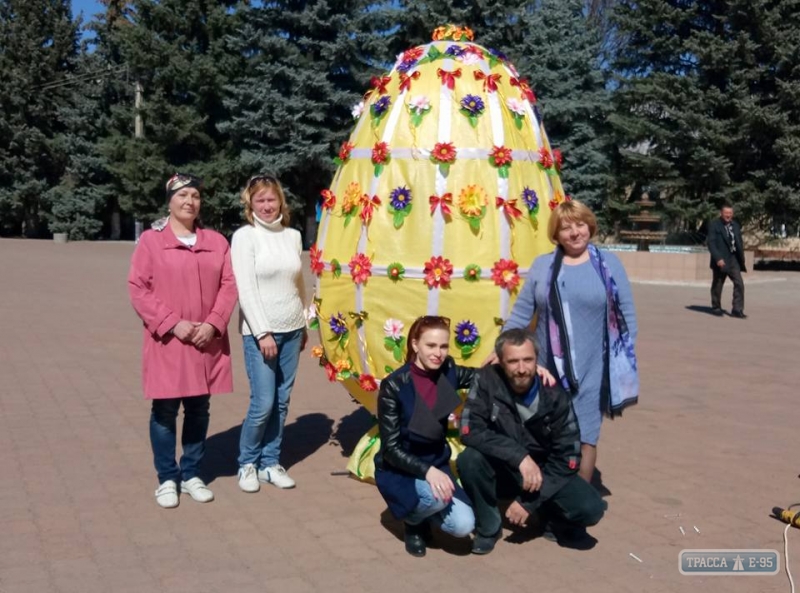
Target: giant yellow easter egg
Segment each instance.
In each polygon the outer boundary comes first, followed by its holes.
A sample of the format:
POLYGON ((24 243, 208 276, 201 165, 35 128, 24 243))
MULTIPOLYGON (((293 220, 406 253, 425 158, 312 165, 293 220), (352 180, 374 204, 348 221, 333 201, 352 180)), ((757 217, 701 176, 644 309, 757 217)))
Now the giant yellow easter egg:
POLYGON ((545 234, 550 210, 565 198, 559 178, 560 152, 551 149, 529 85, 502 53, 474 44, 470 30, 452 27, 438 28, 431 43, 403 51, 390 72, 375 79, 362 104, 354 107, 355 125, 338 154, 339 167, 328 190, 323 192, 318 237, 311 251, 311 264, 315 277, 315 314, 323 347, 316 352, 331 381, 340 381, 354 398, 374 414, 379 380, 404 363, 406 333, 414 319, 423 314, 450 317, 452 333, 451 353, 459 364, 478 366, 490 352, 534 257, 553 248, 545 234))

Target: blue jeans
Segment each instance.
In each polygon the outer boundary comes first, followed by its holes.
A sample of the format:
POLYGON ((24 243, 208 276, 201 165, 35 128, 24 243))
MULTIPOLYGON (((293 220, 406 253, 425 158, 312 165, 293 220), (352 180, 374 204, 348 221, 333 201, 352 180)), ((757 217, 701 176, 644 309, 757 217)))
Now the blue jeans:
POLYGON ((278 350, 276 358, 265 360, 255 336, 243 336, 245 365, 250 385, 250 402, 247 414, 242 427, 240 443, 239 465, 254 464, 261 470, 279 463, 284 426, 290 400, 291 391, 295 382, 303 336, 303 328, 289 332, 273 334, 278 350))
POLYGON ((164 399, 156 399, 152 401, 150 424, 150 436, 154 459, 154 463, 160 484, 168 480, 184 481, 197 477, 200 464, 204 455, 206 437, 210 415, 210 395, 164 399), (184 409, 184 419, 181 440, 183 452, 179 466, 176 460, 176 419, 182 402, 184 409))
POLYGON ((474 530, 475 518, 472 508, 460 500, 454 498, 448 503, 434 498, 432 490, 426 480, 416 479, 415 484, 416 491, 420 500, 415 510, 405 518, 405 522, 411 525, 417 525, 428 519, 443 531, 455 537, 466 537, 474 530))

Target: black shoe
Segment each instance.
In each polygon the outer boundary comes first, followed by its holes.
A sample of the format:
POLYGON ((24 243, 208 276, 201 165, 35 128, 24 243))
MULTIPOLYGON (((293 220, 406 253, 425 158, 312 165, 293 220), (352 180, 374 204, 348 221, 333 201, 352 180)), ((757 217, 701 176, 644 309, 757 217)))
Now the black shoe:
POLYGON ((494 536, 486 536, 476 535, 472 545, 471 552, 478 555, 486 555, 493 551, 497 542, 502 536, 502 526, 494 536))
POLYGON ((724 311, 720 308, 719 307, 715 307, 714 309, 713 307, 711 313, 716 316, 720 317, 724 315, 724 311))
MULTIPOLYGON (((410 525, 406 523, 404 539, 406 551, 411 555, 417 557, 422 557, 426 555, 426 543, 423 535, 425 530, 424 527, 427 523, 420 525, 410 525)), ((430 529, 428 527, 428 533, 430 533, 430 529)))
POLYGON ((737 318, 742 319, 746 319, 747 315, 742 312, 744 311, 737 311, 735 310, 731 312, 731 316, 737 318))

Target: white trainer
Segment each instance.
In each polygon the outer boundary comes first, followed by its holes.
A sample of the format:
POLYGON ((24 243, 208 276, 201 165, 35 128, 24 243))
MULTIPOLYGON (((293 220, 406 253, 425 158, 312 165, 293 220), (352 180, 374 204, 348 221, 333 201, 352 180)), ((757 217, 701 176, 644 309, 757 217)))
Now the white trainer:
POLYGON ((172 480, 167 480, 159 486, 155 493, 157 504, 163 508, 176 508, 179 504, 179 496, 176 482, 172 480))
POLYGON ((193 500, 203 503, 209 502, 214 500, 214 494, 199 477, 195 477, 189 480, 181 482, 181 492, 189 494, 193 500))
POLYGON ((278 464, 266 468, 258 471, 258 481, 265 483, 270 483, 281 489, 287 489, 294 488, 296 484, 294 480, 290 477, 284 468, 278 464))
POLYGON ((239 468, 238 475, 238 484, 241 490, 245 492, 252 493, 258 492, 260 490, 260 486, 256 468, 254 464, 247 464, 239 468))

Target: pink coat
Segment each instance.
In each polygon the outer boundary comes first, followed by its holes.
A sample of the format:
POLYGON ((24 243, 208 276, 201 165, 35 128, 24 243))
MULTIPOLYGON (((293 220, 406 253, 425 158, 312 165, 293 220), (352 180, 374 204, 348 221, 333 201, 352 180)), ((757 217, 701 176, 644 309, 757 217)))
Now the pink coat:
POLYGON ((180 242, 168 225, 161 231, 149 230, 143 233, 132 257, 128 285, 132 305, 144 323, 143 350, 143 383, 145 399, 161 399, 231 392, 233 388, 230 349, 227 326, 237 299, 237 292, 231 264, 229 244, 223 236, 211 230, 198 229, 195 247, 189 248, 180 242), (201 351, 190 344, 185 344, 168 332, 181 320, 211 323, 220 334, 201 351))

